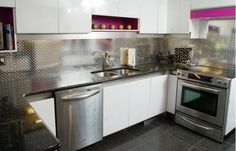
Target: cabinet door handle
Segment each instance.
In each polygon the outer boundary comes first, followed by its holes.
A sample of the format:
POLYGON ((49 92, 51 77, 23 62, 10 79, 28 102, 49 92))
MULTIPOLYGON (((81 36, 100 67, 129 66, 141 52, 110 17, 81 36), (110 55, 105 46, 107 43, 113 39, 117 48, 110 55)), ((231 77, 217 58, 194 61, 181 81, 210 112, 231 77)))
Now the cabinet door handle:
POLYGON ((81 100, 92 96, 97 94, 101 91, 97 90, 91 90, 93 91, 89 91, 85 93, 77 94, 68 95, 63 97, 62 98, 63 101, 77 100, 81 100))

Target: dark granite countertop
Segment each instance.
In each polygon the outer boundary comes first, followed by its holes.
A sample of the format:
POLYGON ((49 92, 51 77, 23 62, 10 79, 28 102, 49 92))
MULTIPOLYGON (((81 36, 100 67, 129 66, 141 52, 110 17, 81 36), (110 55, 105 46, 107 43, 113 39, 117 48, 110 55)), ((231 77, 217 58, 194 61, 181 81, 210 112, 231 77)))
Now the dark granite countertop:
MULTIPOLYGON (((46 92, 54 92, 60 90, 101 83, 120 79, 136 77, 154 73, 159 74, 176 74, 177 68, 182 68, 174 65, 158 65, 154 63, 152 64, 146 64, 135 67, 140 70, 129 75, 122 76, 114 78, 102 78, 90 73, 93 71, 97 71, 101 70, 101 67, 87 67, 82 69, 76 69, 72 68, 65 72, 56 75, 50 73, 42 74, 39 76, 26 79, 20 79, 12 81, 0 83, 1 90, 0 93, 0 97, 6 96, 9 94, 14 94, 14 96, 11 96, 0 104, 0 150, 7 151, 5 150, 28 151, 40 151, 54 149, 58 148, 60 146, 60 142, 56 138, 46 127, 43 123, 36 123, 35 121, 39 120, 39 118, 36 114, 28 113, 32 109, 28 102, 25 100, 24 96, 46 92)), ((112 68, 118 68, 118 66, 112 68)))
POLYGON ((24 86, 25 84, 23 83, 31 83, 31 89, 26 90, 26 89, 22 87, 19 88, 21 89, 25 89, 22 93, 25 95, 29 95, 46 92, 50 91, 54 92, 55 91, 62 90, 70 88, 78 87, 95 84, 107 82, 117 80, 135 77, 139 76, 143 76, 147 74, 157 73, 162 74, 173 74, 175 75, 177 70, 175 65, 167 65, 147 64, 143 64, 145 65, 140 65, 134 68, 140 70, 126 75, 115 77, 99 77, 94 74, 91 74, 91 72, 98 71, 114 69, 123 68, 129 68, 131 67, 121 66, 114 66, 111 68, 102 69, 101 67, 91 67, 83 68, 83 70, 76 70, 72 72, 66 72, 63 74, 59 74, 58 76, 54 76, 50 77, 51 76, 33 78, 24 80, 16 81, 19 85, 24 86))
MULTIPOLYGON (((13 150, 18 151, 40 151, 54 149, 58 148, 60 144, 59 140, 49 131, 43 123, 34 122, 40 119, 37 114, 28 112, 33 109, 32 108, 23 96, 47 92, 52 92, 64 89, 94 84, 131 77, 154 73, 167 74, 165 73, 176 72, 175 66, 169 65, 165 65, 147 64, 145 65, 141 65, 137 67, 140 71, 132 74, 115 78, 101 78, 95 75, 91 74, 92 71, 97 71, 103 69, 99 67, 87 67, 82 69, 69 69, 65 72, 57 75, 49 73, 47 74, 41 74, 41 76, 34 77, 26 79, 21 79, 13 81, 3 82, 0 83, 1 90, 0 95, 1 97, 8 96, 5 100, 1 100, 0 109, 0 150, 3 151, 13 150), (8 95, 10 94, 14 94, 14 96, 8 95)), ((118 68, 118 66, 112 68, 118 68)))

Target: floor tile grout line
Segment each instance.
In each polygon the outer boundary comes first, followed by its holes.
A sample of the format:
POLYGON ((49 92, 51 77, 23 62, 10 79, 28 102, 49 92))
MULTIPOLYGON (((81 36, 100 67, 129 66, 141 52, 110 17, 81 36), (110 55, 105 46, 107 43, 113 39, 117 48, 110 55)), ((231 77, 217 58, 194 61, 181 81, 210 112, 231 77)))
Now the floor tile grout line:
POLYGON ((207 138, 203 138, 200 140, 195 144, 190 147, 187 151, 191 151, 191 149, 192 149, 198 145, 206 139, 207 138))
POLYGON ((226 142, 223 142, 223 143, 231 146, 232 145, 234 144, 224 141, 226 142))
POLYGON ((164 131, 163 132, 163 133, 167 133, 174 129, 176 127, 174 126, 172 127, 171 127, 168 129, 164 131))

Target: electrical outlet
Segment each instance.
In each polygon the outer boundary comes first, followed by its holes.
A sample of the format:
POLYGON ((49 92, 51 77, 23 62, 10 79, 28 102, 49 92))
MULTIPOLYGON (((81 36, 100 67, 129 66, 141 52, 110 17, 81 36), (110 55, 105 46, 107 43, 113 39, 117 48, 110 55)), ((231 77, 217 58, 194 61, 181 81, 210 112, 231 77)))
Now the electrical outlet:
POLYGON ((0 56, 0 65, 5 65, 5 57, 4 56, 0 56))

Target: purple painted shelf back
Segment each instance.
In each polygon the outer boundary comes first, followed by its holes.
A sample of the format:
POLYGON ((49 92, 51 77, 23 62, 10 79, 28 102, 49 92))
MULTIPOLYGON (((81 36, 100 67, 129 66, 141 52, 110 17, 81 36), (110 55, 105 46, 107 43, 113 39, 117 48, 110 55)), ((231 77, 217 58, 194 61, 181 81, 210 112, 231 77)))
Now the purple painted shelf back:
MULTIPOLYGON (((13 12, 13 8, 0 7, 0 22, 4 23, 3 24, 3 26, 7 24, 11 24, 11 26, 14 26, 14 21, 13 12)), ((15 38, 13 35, 13 48, 15 52, 15 38)), ((11 50, 5 50, 5 52, 14 52, 11 50)), ((13 34, 14 32, 14 27, 13 29, 13 34)), ((2 51, 1 49, 0 52, 2 51)))
POLYGON ((235 17, 235 12, 236 6, 230 6, 230 7, 214 8, 207 9, 197 10, 192 10, 191 13, 191 17, 192 19, 209 18, 217 18, 228 17, 226 18, 231 17, 235 17))
POLYGON ((113 30, 117 30, 119 25, 123 25, 124 27, 123 31, 124 30, 126 30, 126 26, 129 25, 131 25, 131 30, 138 30, 138 19, 136 18, 128 18, 118 17, 104 16, 96 15, 92 15, 92 23, 98 25, 98 29, 100 29, 100 25, 103 24, 107 25, 106 26, 106 30, 109 30, 110 29, 110 25, 115 25, 115 29, 113 30))
POLYGON ((5 24, 9 24, 13 25, 13 9, 12 8, 8 8, 0 7, 0 22, 2 22, 5 26, 5 24))

